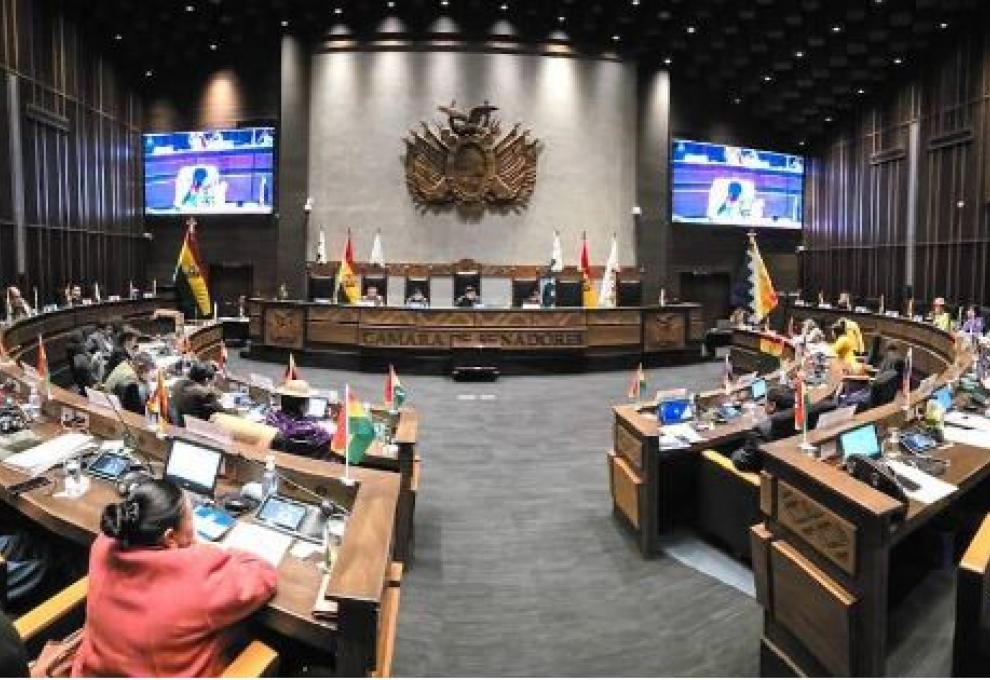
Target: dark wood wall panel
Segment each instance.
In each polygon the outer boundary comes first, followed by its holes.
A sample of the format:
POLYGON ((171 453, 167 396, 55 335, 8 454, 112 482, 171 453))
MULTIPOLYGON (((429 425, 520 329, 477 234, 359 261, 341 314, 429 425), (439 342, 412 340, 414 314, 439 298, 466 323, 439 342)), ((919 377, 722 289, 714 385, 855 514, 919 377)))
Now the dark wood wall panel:
POLYGON ((58 0, 0 0, 3 45, 0 51, 0 74, 15 74, 19 87, 22 160, 24 174, 27 259, 24 275, 18 277, 14 252, 14 210, 10 192, 12 165, 9 149, 8 102, 5 81, 0 98, 0 213, 0 284, 16 281, 28 288, 36 286, 43 301, 54 301, 67 282, 81 282, 87 289, 98 281, 105 294, 125 293, 128 281, 143 284, 147 249, 142 221, 141 144, 142 109, 139 97, 123 84, 110 63, 87 45, 72 14, 79 6, 58 0))
POLYGON ((949 49, 928 58, 915 79, 902 85, 882 103, 863 113, 851 129, 838 134, 811 167, 808 185, 808 224, 802 278, 809 291, 824 290, 831 298, 846 289, 868 296, 886 295, 888 300, 900 302, 906 275, 905 258, 908 252, 909 129, 917 123, 919 139, 917 162, 917 227, 914 243, 914 298, 927 301, 940 294, 957 303, 990 304, 990 105, 990 22, 985 18, 960 35, 949 49))

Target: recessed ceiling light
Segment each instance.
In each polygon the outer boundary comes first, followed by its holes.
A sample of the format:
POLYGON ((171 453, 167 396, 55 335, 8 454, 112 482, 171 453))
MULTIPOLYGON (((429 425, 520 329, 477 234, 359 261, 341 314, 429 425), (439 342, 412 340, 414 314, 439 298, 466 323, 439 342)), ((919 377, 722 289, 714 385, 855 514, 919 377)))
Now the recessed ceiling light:
POLYGON ((147 69, 144 74, 146 78, 149 78, 153 76, 153 72, 151 69, 147 69))
POLYGON ((795 57, 800 59, 801 58, 805 57, 805 53, 803 51, 797 50, 794 54, 795 57))
POLYGON ((118 41, 122 40, 123 37, 122 34, 118 33, 117 32, 114 36, 114 40, 118 41))
POLYGON ((289 21, 287 20, 282 20, 281 22, 281 26, 284 28, 289 26, 289 21))
POLYGON ((504 3, 500 5, 500 8, 503 12, 508 10, 508 4, 506 3, 504 3))
POLYGON ((194 12, 195 10, 195 6, 188 3, 185 7, 185 11, 188 12, 194 12))
POLYGON ((833 25, 830 30, 834 33, 839 33, 842 31, 842 27, 839 25, 833 25))
POLYGON ((616 34, 612 36, 612 40, 616 42, 620 41, 621 37, 617 34, 616 34))
POLYGON ((336 15, 341 15, 343 11, 343 9, 339 6, 334 8, 333 13, 336 15))
POLYGON ((638 6, 640 4, 640 0, 631 0, 631 4, 634 6, 638 6))
POLYGON ((772 76, 768 74, 763 76, 763 80, 766 82, 771 82, 773 78, 772 77, 772 76))
POLYGON ((389 0, 389 3, 388 1, 387 5, 389 9, 393 9, 395 8, 395 4, 394 0, 389 0))
POLYGON ((686 27, 686 31, 688 34, 692 34, 696 33, 697 30, 695 26, 691 25, 690 25, 686 27))
POLYGON ((939 24, 939 28, 943 30, 947 29, 949 26, 950 25, 946 22, 942 22, 939 24))
POLYGON ((442 5, 440 6, 447 7, 449 4, 449 0, 441 0, 440 4, 442 5))
POLYGON ((831 123, 833 120, 834 119, 830 116, 826 116, 823 120, 827 123, 831 123))
POLYGON ((209 49, 212 51, 217 51, 218 47, 217 43, 214 42, 209 44, 209 49))
POLYGON ((865 93, 865 89, 861 88, 860 87, 857 91, 857 94, 862 95, 866 94, 865 93))
POLYGON ((558 23, 565 23, 566 21, 566 17, 564 16, 558 16, 558 23))
POLYGON ((672 62, 672 57, 668 57, 670 56, 663 58, 663 63, 666 65, 670 65, 672 62))
POLYGON ((806 142, 804 140, 800 140, 798 143, 798 146, 803 147, 804 147, 806 142))
POLYGON ((903 59, 899 57, 895 57, 893 60, 893 62, 895 65, 899 65, 903 63, 903 59))
POLYGON ((737 105, 740 104, 741 104, 741 98, 737 97, 733 99, 733 103, 737 105))

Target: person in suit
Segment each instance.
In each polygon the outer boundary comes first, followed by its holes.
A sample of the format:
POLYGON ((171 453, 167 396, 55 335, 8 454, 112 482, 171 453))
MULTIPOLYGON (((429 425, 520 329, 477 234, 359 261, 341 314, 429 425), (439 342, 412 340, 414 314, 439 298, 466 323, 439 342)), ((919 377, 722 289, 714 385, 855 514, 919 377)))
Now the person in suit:
POLYGON ((73 381, 80 394, 86 395, 86 388, 93 388, 98 383, 98 365, 96 359, 87 349, 87 344, 81 331, 74 331, 69 336, 66 348, 67 361, 73 381))
POLYGON ((899 345, 894 342, 889 342, 885 348, 883 356, 877 367, 877 373, 883 373, 890 370, 896 370, 899 365, 903 366, 904 360, 899 345))
POLYGON ((315 396, 307 381, 297 379, 287 381, 275 390, 280 398, 280 409, 270 411, 266 418, 266 424, 279 430, 271 446, 276 449, 290 453, 316 458, 328 458, 330 454, 329 447, 333 433, 319 423, 310 420, 306 417, 310 397, 315 396))
POLYGON ((938 297, 933 300, 931 314, 930 312, 929 319, 932 324, 944 331, 949 332, 952 327, 952 320, 950 315, 945 309, 945 301, 943 297, 938 297))
POLYGON ((106 506, 101 517, 100 532, 90 550, 89 583, 83 641, 73 662, 73 677, 218 677, 227 663, 230 628, 264 605, 276 592, 277 572, 266 560, 245 552, 196 541, 190 502, 179 487, 167 480, 149 480, 138 485, 122 502, 106 506))
POLYGON ((424 308, 429 306, 429 302, 423 293, 421 289, 417 287, 413 291, 411 295, 407 298, 406 303, 407 307, 420 308, 424 308))
POLYGON ((204 420, 209 420, 212 415, 219 412, 235 413, 224 408, 220 403, 221 393, 212 385, 217 372, 211 364, 204 362, 196 361, 191 366, 186 376, 177 381, 173 387, 171 394, 172 402, 178 426, 185 427, 185 419, 187 415, 204 420))
POLYGON ((470 308, 474 307, 480 303, 480 299, 477 292, 473 286, 467 286, 463 295, 455 300, 455 306, 463 308, 470 308))
POLYGON ((118 364, 108 377, 103 386, 104 391, 117 396, 123 409, 142 415, 145 413, 146 391, 146 386, 150 380, 156 365, 150 354, 143 352, 118 364))
POLYGON ((24 318, 32 315, 35 312, 23 297, 19 289, 15 286, 11 286, 6 290, 8 307, 13 320, 24 318))
POLYGON ((384 303, 383 297, 379 293, 377 286, 369 285, 365 292, 364 296, 362 298, 362 302, 374 306, 382 306, 384 303))

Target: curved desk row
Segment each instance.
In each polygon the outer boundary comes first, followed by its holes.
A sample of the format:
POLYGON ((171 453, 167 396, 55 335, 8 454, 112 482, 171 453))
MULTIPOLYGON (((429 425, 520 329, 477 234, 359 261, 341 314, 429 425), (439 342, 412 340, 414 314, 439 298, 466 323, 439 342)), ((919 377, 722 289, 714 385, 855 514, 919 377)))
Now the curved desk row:
MULTIPOLYGON (((839 470, 835 460, 822 460, 802 454, 797 437, 766 445, 760 483, 761 523, 751 529, 754 574, 757 596, 766 614, 761 646, 761 670, 764 675, 799 674, 805 675, 882 676, 886 670, 890 573, 895 564, 891 551, 937 517, 952 518, 947 511, 964 501, 973 500, 974 490, 990 476, 990 448, 955 443, 939 449, 935 454, 950 463, 940 480, 958 488, 947 496, 929 504, 912 499, 906 505, 839 470)), ((936 386, 958 378, 970 366, 971 356, 953 336, 921 322, 872 314, 799 307, 794 309, 798 317, 813 317, 824 323, 843 315, 858 322, 867 337, 878 335, 914 348, 915 368, 923 374, 938 376, 936 386)), ((873 422, 885 426, 901 426, 910 412, 927 400, 930 392, 916 388, 907 400, 902 394, 893 403, 858 414, 853 423, 833 430, 809 432, 811 444, 829 446, 841 432, 857 424, 873 422)))
MULTIPOLYGON (((350 472, 351 483, 344 482, 344 465, 276 452, 276 465, 285 476, 347 507, 351 513, 337 559, 328 577, 320 572, 318 557, 302 559, 287 552, 279 566, 279 587, 275 598, 252 618, 252 623, 307 649, 310 658, 333 663, 340 675, 361 676, 374 672, 387 637, 386 625, 395 625, 397 599, 389 594, 394 581, 393 546, 402 481, 398 474, 353 465, 350 472), (329 613, 319 619, 312 614, 318 600, 329 613)), ((0 500, 49 530, 86 546, 99 530, 99 517, 104 506, 119 499, 112 486, 94 479, 89 490, 81 499, 69 500, 43 490, 14 497, 5 489, 27 476, 0 465, 0 500)), ((136 436, 138 451, 159 465, 167 454, 167 440, 150 427, 145 418, 125 412, 120 420, 114 412, 95 406, 73 392, 53 385, 43 407, 44 418, 32 428, 44 438, 60 433, 63 408, 87 415, 91 434, 102 439, 121 439, 126 427, 136 436)), ((162 300, 138 300, 69 309, 25 319, 2 332, 11 356, 33 363, 38 331, 53 343, 73 329, 75 323, 86 324, 118 318, 139 321, 149 319, 162 300)), ((268 451, 235 444, 227 447, 221 490, 231 490, 258 478, 268 451)), ((207 354, 219 344, 219 327, 205 327, 191 336, 194 349, 207 354)), ((21 395, 27 395, 29 379, 13 361, 3 361, 0 374, 17 382, 21 395)), ((168 426, 166 436, 177 435, 196 440, 187 430, 168 426)))
POLYGON ((378 369, 391 363, 409 370, 444 372, 457 365, 488 365, 502 369, 522 367, 578 370, 641 361, 658 361, 699 346, 705 332, 700 305, 684 304, 659 307, 603 309, 423 309, 340 306, 329 304, 253 299, 248 302, 249 330, 252 355, 284 358, 290 351, 307 356, 310 361, 323 365, 378 369))

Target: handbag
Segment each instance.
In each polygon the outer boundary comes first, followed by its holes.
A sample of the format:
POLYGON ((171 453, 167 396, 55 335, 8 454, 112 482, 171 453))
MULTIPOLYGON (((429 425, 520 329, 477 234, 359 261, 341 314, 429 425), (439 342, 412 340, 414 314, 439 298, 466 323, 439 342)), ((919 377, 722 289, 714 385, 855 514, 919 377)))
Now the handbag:
POLYGON ((31 678, 65 678, 70 677, 75 658, 83 640, 83 629, 79 629, 60 641, 50 641, 46 642, 37 659, 31 668, 31 678))

